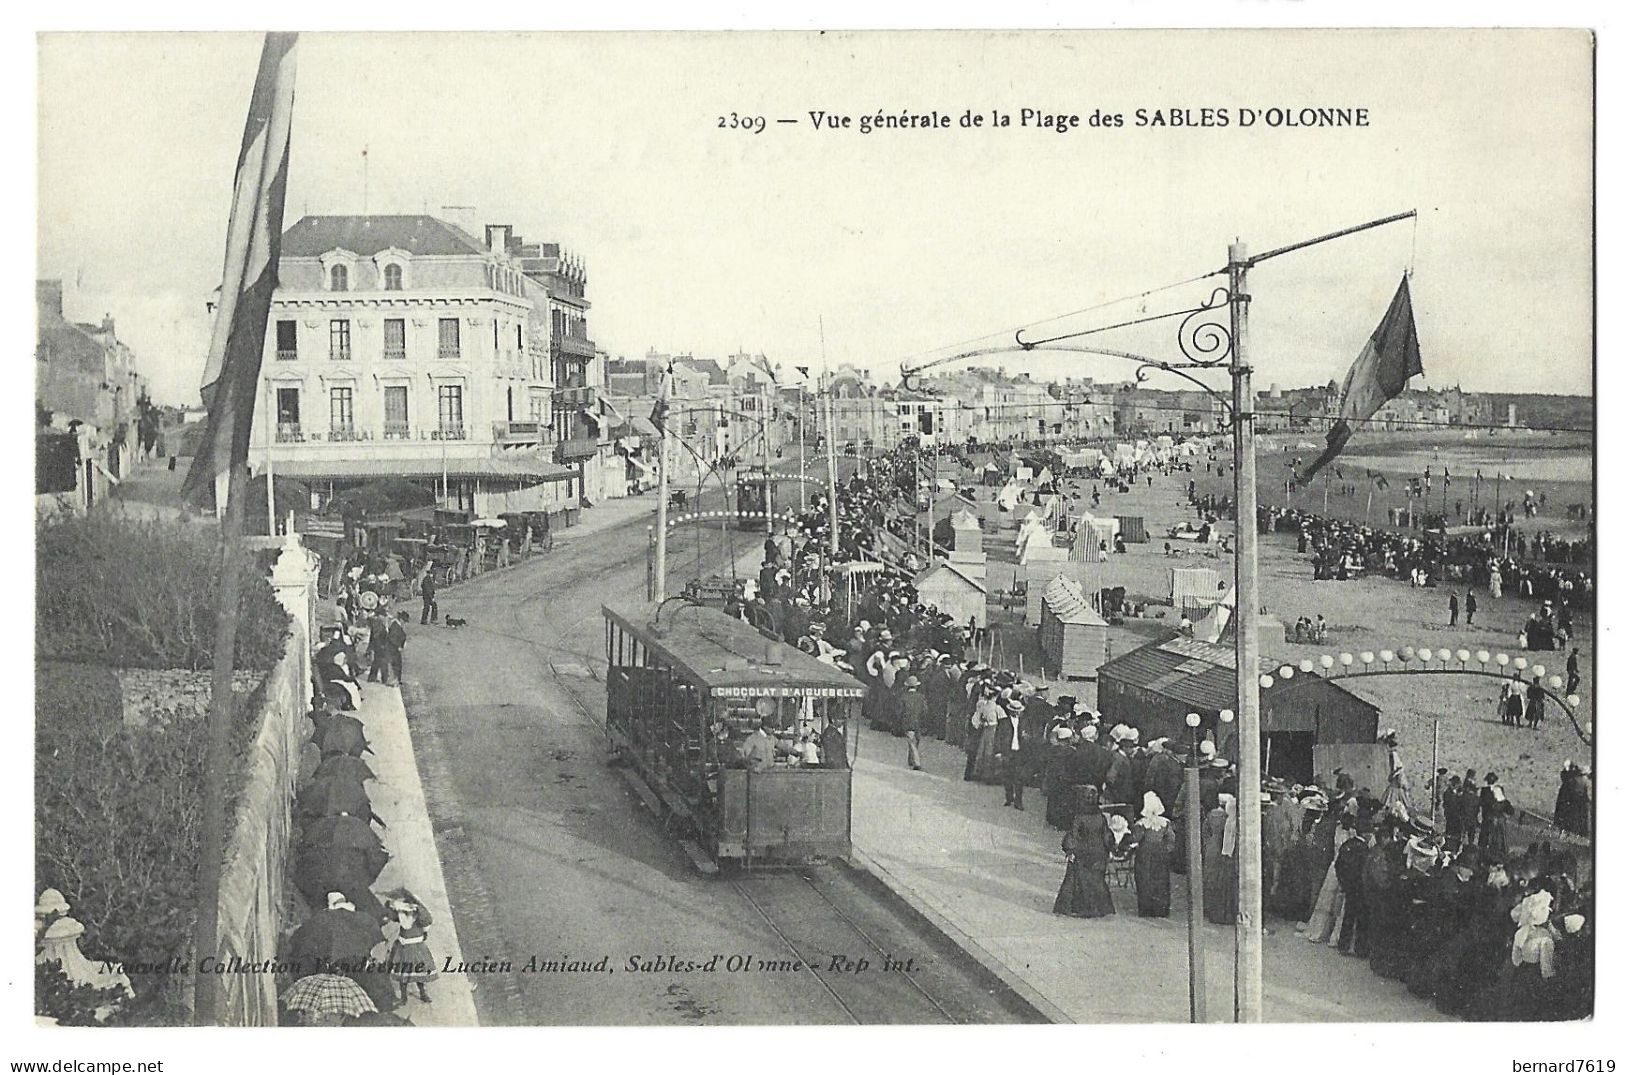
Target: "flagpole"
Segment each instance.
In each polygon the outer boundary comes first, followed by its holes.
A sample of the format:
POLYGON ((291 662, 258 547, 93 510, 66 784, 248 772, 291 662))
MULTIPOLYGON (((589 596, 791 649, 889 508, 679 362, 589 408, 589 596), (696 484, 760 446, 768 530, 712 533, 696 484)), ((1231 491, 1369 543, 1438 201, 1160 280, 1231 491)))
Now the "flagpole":
POLYGON ((670 363, 665 375, 662 379, 660 391, 661 411, 658 477, 654 556, 653 598, 657 605, 666 599, 667 567, 667 534, 670 456, 668 431, 672 416, 669 410, 672 370, 670 363))
MULTIPOLYGON (((217 428, 226 434, 214 437, 213 462, 216 473, 226 473, 226 506, 221 525, 219 557, 220 570, 213 649, 210 709, 208 715, 197 891, 197 918, 194 931, 194 959, 219 957, 218 917, 225 842, 226 812, 226 777, 232 768, 230 730, 233 724, 234 700, 232 691, 241 575, 241 540, 247 460, 232 460, 233 437, 227 433, 237 421, 234 393, 224 390, 216 394, 221 406, 217 428)), ((218 1025, 222 978, 219 974, 194 973, 194 1018, 197 1025, 218 1025)))

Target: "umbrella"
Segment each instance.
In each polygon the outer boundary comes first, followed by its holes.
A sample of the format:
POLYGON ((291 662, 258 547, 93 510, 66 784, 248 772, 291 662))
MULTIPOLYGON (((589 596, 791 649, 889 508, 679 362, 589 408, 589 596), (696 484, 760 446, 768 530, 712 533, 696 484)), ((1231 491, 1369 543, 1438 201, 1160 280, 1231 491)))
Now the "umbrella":
POLYGON ((324 755, 336 753, 359 757, 362 753, 370 750, 363 725, 360 720, 344 712, 317 716, 314 720, 316 727, 313 740, 324 755))
POLYGON ((369 798, 360 781, 348 776, 335 772, 324 778, 314 780, 299 793, 298 804, 301 813, 317 818, 343 814, 366 818, 373 817, 369 798))
POLYGON ((306 1012, 311 1015, 334 1015, 353 1017, 376 1012, 377 1008, 364 990, 350 978, 334 974, 312 974, 299 979, 283 993, 283 1002, 289 1010, 306 1012))
POLYGON ((325 909, 314 914, 296 930, 290 942, 290 956, 295 965, 312 973, 330 972, 335 964, 360 969, 369 958, 373 949, 383 938, 376 920, 370 920, 358 912, 342 909, 325 909))
POLYGON ((350 848, 362 852, 368 882, 375 880, 390 857, 379 838, 365 819, 353 815, 342 814, 318 819, 305 828, 300 844, 301 848, 307 850, 326 847, 350 848))
POLYGON ((376 775, 365 762, 356 757, 345 754, 332 754, 322 759, 312 777, 312 781, 320 781, 337 777, 341 777, 363 783, 368 780, 376 779, 376 775))
POLYGON ((384 916, 384 909, 370 888, 365 853, 355 848, 324 847, 307 850, 300 855, 294 871, 295 885, 311 905, 324 906, 329 892, 342 892, 362 915, 372 921, 381 921, 384 916))

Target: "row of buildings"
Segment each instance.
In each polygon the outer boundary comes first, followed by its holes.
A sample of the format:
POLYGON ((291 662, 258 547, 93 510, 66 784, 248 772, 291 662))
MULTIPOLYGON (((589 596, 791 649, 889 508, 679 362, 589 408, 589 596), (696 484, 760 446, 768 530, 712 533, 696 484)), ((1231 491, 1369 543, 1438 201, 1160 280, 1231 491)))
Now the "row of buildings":
POLYGON ((100 323, 74 321, 65 314, 62 280, 52 279, 36 281, 37 344, 36 349, 36 496, 43 511, 82 513, 101 501, 126 474, 145 443, 150 446, 155 435, 155 421, 132 349, 118 338, 114 318, 105 314, 100 323))

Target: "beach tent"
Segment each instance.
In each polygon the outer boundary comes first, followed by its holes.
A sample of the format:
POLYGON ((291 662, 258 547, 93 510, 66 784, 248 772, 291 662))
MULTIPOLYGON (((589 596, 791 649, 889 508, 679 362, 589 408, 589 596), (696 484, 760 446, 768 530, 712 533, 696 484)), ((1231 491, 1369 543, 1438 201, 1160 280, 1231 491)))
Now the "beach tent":
POLYGON ((1123 538, 1124 542, 1129 544, 1144 543, 1149 540, 1143 516, 1136 516, 1118 515, 1116 519, 1119 531, 1123 538))
POLYGON ((1019 502, 1023 487, 1013 482, 1005 484, 997 495, 996 502, 999 509, 1006 512, 1010 512, 1014 510, 1019 502))
POLYGON ((916 577, 914 584, 922 603, 934 606, 951 617, 956 624, 963 626, 973 621, 979 626, 986 626, 988 621, 986 584, 965 571, 961 565, 950 561, 932 566, 916 577))
POLYGON ((1100 551, 1101 543, 1105 544, 1108 556, 1114 547, 1115 540, 1119 527, 1117 519, 1111 516, 1098 517, 1086 511, 1079 517, 1074 526, 1074 539, 1072 547, 1072 558, 1076 560, 1099 560, 1105 558, 1100 551))
POLYGON ((1047 665, 1062 679, 1093 679, 1100 666, 1110 659, 1110 642, 1106 621, 1093 609, 1080 582, 1063 574, 1055 577, 1042 591, 1039 630, 1039 641, 1047 665))

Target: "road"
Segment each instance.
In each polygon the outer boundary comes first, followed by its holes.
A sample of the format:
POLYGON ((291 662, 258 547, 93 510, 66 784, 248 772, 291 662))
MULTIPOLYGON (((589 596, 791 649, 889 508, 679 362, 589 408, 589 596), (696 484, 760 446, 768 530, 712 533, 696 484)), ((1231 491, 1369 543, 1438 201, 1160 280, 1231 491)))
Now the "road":
MULTIPOLYGON (((442 592, 441 610, 469 622, 461 629, 417 627, 407 651, 406 697, 421 773, 465 955, 474 968, 476 1006, 485 1025, 840 1024, 871 1022, 1013 1021, 1033 1016, 909 917, 837 870, 752 879, 738 884, 702 877, 607 765, 602 719, 600 603, 642 597, 648 516, 614 504, 625 524, 593 534, 563 531, 553 553, 442 592), (828 966, 831 956, 870 959, 878 976, 881 950, 912 954, 928 974, 898 974, 886 984, 775 968, 803 959, 828 966), (663 964, 690 960, 702 967, 719 955, 717 969, 672 973, 663 964), (729 973, 728 958, 750 959, 751 969, 729 973), (661 969, 633 972, 631 959, 661 969), (604 969, 545 969, 551 963, 604 969)), ((717 532, 704 531, 698 548, 692 532, 672 540, 673 589, 691 573, 698 553, 710 568, 725 561, 731 549, 717 532)), ((743 557, 759 539, 736 537, 731 548, 743 557)))

